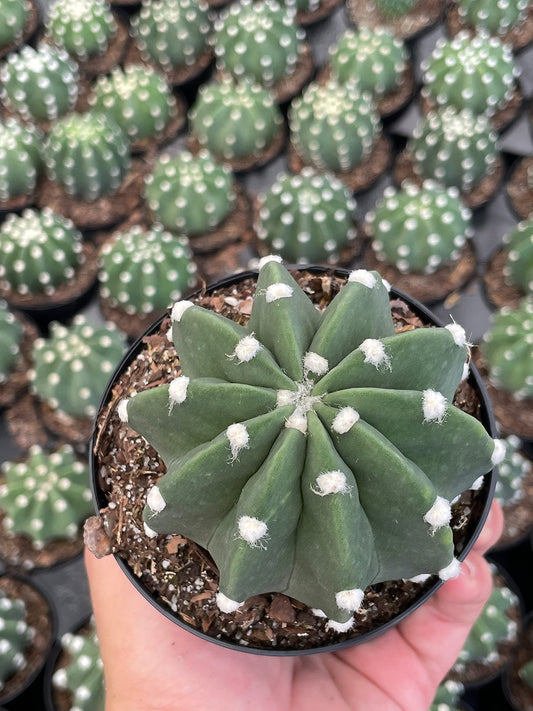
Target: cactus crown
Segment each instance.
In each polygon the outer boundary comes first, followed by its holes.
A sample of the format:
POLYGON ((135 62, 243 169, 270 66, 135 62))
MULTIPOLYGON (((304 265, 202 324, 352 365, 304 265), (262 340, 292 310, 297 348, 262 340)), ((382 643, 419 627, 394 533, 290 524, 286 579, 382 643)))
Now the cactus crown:
POLYGON ((31 194, 35 188, 43 166, 40 150, 42 136, 39 130, 30 124, 24 126, 16 119, 12 117, 0 124, 0 201, 6 201, 19 196, 31 194))
POLYGON ((310 168, 304 168, 300 174, 296 175, 281 173, 269 190, 258 196, 259 209, 255 229, 257 236, 264 241, 278 254, 291 263, 319 263, 325 260, 334 261, 338 259, 340 249, 350 240, 355 239, 356 233, 353 222, 353 216, 356 206, 356 202, 340 180, 328 173, 319 174, 310 168))
POLYGON ((503 239, 506 253, 506 263, 504 269, 504 275, 508 281, 524 294, 528 294, 533 292, 533 217, 519 223, 515 229, 505 235, 503 239))
POLYGON ((473 233, 471 225, 471 211, 460 201, 456 187, 445 189, 432 181, 425 181, 421 188, 407 181, 400 190, 390 187, 386 188, 374 211, 369 212, 366 217, 372 236, 372 247, 378 258, 396 266, 401 272, 418 272, 431 273, 445 264, 458 258, 462 248, 473 233))
POLYGON ((313 82, 305 90, 303 94, 292 102, 289 111, 289 123, 291 134, 291 140, 303 158, 322 170, 330 170, 336 172, 346 172, 363 163, 370 153, 377 137, 381 134, 381 123, 376 113, 371 94, 360 90, 356 84, 342 85, 331 78, 324 86, 313 82))
POLYGON ((369 583, 435 572, 449 578, 458 567, 453 555, 450 500, 490 469, 495 444, 478 421, 450 405, 468 353, 461 327, 420 329, 395 336, 387 288, 377 273, 356 269, 324 313, 317 310, 299 285, 275 257, 262 259, 250 319, 246 327, 187 301, 177 302, 172 310, 173 336, 183 373, 169 384, 146 390, 120 403, 118 414, 158 450, 168 471, 149 492, 144 515, 147 535, 179 532, 209 549, 220 572, 219 607, 226 612, 235 611, 246 597, 269 591, 281 591, 328 615, 335 630, 348 630, 369 583), (396 501, 403 490, 406 498, 390 512, 383 505, 389 495, 396 501))
POLYGON ((523 484, 530 467, 529 461, 519 452, 522 444, 519 438, 514 435, 510 435, 503 441, 505 448, 504 458, 499 465, 498 470, 499 475, 495 491, 495 496, 502 505, 507 505, 516 502, 524 497, 524 491, 523 484))
POLYGON ((72 280, 84 260, 81 234, 70 220, 45 207, 41 212, 28 208, 20 215, 10 213, 0 228, 0 251, 4 257, 0 266, 0 284, 4 289, 13 290, 22 295, 43 293, 52 296, 58 287, 72 280))
POLYGON ((44 155, 47 169, 52 180, 62 185, 69 195, 88 201, 93 201, 104 195, 112 194, 119 188, 130 167, 130 156, 129 143, 123 131, 113 119, 97 112, 90 111, 84 114, 72 114, 57 122, 53 127, 44 145, 44 155))
POLYGON ((0 299, 0 384, 6 383, 16 363, 20 353, 20 346, 23 335, 23 328, 21 323, 9 309, 7 304, 4 300, 0 299))
POLYGON ((475 114, 467 108, 459 111, 451 107, 429 112, 417 125, 406 147, 413 157, 415 172, 425 178, 434 178, 446 187, 456 186, 461 191, 471 190, 483 178, 494 170, 498 156, 498 137, 486 116, 475 114))
POLYGON ((401 39, 396 37, 386 28, 382 27, 370 28, 363 26, 357 31, 350 29, 346 30, 329 50, 330 58, 330 65, 334 76, 342 85, 353 80, 358 81, 361 91, 367 91, 378 97, 382 97, 395 89, 399 84, 408 64, 408 54, 404 43, 401 39))
POLYGON ((73 2, 69 0, 55 0, 50 7, 46 24, 46 32, 56 45, 63 48, 68 54, 81 61, 85 61, 90 57, 104 53, 117 30, 116 23, 107 0, 77 0, 73 2))
POLYGON ((27 666, 26 654, 30 647, 36 631, 28 625, 27 609, 23 600, 11 597, 4 591, 0 589, 0 690, 4 688, 6 681, 16 672, 23 669, 27 666))
POLYGON ((29 0, 0 0, 0 49, 4 48, 13 43, 22 40, 25 28, 29 18, 31 6, 29 0))
POLYGON ((235 202, 234 177, 230 167, 215 162, 207 150, 201 150, 196 156, 185 150, 175 157, 168 154, 161 154, 152 173, 147 176, 145 182, 145 193, 150 208, 157 220, 170 230, 180 232, 190 236, 204 233, 217 227, 232 210, 235 202))
POLYGON ((0 71, 0 98, 25 120, 43 122, 57 119, 73 109, 78 97, 78 67, 64 50, 43 45, 36 49, 26 44, 19 52, 9 54, 0 71))
POLYGON ((77 459, 71 446, 65 445, 50 454, 34 444, 24 462, 3 462, 1 470, 5 483, 0 486, 0 507, 6 513, 3 523, 8 535, 22 534, 28 537, 36 550, 42 549, 45 544, 56 539, 75 538, 79 532, 79 526, 91 510, 91 494, 88 484, 88 466, 77 459))
POLYGON ((530 0, 456 0, 459 16, 469 25, 478 28, 480 27, 495 35, 503 35, 524 21, 530 4, 530 0))
POLYGON ((406 15, 413 9, 419 0, 374 0, 374 3, 379 11, 386 17, 390 18, 399 17, 406 15))
POLYGON ((82 315, 77 315, 69 327, 56 322, 50 324, 50 337, 35 340, 33 351, 34 366, 30 373, 33 391, 53 409, 63 412, 73 417, 93 417, 110 375, 123 353, 127 340, 112 323, 101 325, 93 323, 82 315))
POLYGON ((218 67, 239 79, 246 75, 262 85, 269 87, 278 81, 294 73, 305 36, 305 32, 295 24, 293 12, 275 0, 261 0, 257 3, 250 0, 240 0, 221 13, 214 25, 215 32, 214 41, 218 67))
POLYGON ((449 679, 440 684, 437 691, 429 711, 460 711, 458 705, 460 701, 460 697, 464 691, 464 687, 462 683, 449 679))
POLYGON ((513 309, 505 307, 493 314, 491 326, 485 334, 481 344, 481 349, 489 368, 489 379, 495 386, 511 394, 518 400, 533 397, 533 301, 529 298, 523 298, 518 307, 513 309))
POLYGON ((100 251, 100 294, 114 306, 118 306, 130 314, 146 314, 166 308, 170 303, 181 298, 183 292, 196 284, 196 266, 192 260, 192 255, 187 238, 182 236, 178 237, 164 230, 163 226, 155 224, 148 231, 138 225, 123 233, 116 233, 112 241, 105 242, 100 251))

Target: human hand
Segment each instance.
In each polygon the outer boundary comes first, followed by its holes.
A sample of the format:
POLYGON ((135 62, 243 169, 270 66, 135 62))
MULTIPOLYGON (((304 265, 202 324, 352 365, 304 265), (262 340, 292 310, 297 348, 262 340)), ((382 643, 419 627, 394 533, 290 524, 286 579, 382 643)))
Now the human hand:
POLYGON ((211 644, 183 630, 152 607, 132 585, 111 556, 98 560, 86 552, 86 564, 106 679, 106 711, 316 711, 326 708, 330 711, 427 711, 439 684, 458 655, 471 627, 488 599, 492 585, 490 569, 482 555, 499 539, 503 524, 502 508, 494 501, 486 524, 472 551, 462 565, 459 577, 446 583, 421 607, 396 626, 371 641, 338 652, 291 657, 268 657, 242 653, 211 644))

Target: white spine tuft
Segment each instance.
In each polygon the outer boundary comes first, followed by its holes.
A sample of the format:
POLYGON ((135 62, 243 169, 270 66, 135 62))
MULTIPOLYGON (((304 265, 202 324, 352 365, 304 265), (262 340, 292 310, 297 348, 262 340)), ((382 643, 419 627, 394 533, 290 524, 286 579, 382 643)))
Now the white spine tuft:
POLYGON ((186 300, 182 300, 175 303, 172 309, 171 313, 171 317, 174 322, 180 322, 184 312, 194 305, 191 301, 186 300))
POLYGON ((408 579, 410 582, 417 583, 422 583, 429 579, 430 575, 431 574, 420 574, 408 579))
POLYGON ((342 590, 336 593, 335 598, 337 606, 341 609, 351 611, 357 611, 360 607, 362 603, 364 595, 364 590, 355 588, 355 589, 342 590))
POLYGON ((438 495, 433 505, 426 513, 423 518, 431 527, 433 531, 448 525, 451 519, 452 514, 450 501, 438 495))
POLYGON ((323 610, 322 610, 319 608, 311 608, 311 612, 317 617, 321 618, 325 618, 327 616, 326 615, 323 610))
POLYGON ((252 547, 259 547, 264 548, 263 542, 267 537, 268 531, 268 527, 266 523, 254 517, 246 516, 241 516, 238 521, 238 526, 239 536, 252 547))
POLYGON ((155 538, 158 534, 157 532, 152 529, 144 522, 144 530, 146 535, 150 538, 155 538))
POLYGON ((327 359, 314 352, 307 352, 304 357, 303 366, 304 364, 304 369, 317 375, 323 375, 328 372, 329 368, 329 364, 327 359))
POLYGON ((461 347, 470 345, 466 339, 466 333, 463 327, 459 324, 454 322, 455 323, 450 324, 445 327, 452 335, 453 339, 457 346, 461 347))
POLYGON ((377 281, 375 277, 370 271, 362 269, 358 269, 352 271, 349 276, 348 282, 352 282, 359 283, 365 286, 370 289, 374 288, 377 284, 377 281))
POLYGON ((461 381, 463 381, 467 380, 470 374, 470 366, 468 362, 465 362, 464 366, 463 367, 463 373, 462 371, 461 381))
POLYGON ((447 400, 440 392, 430 389, 428 389, 423 392, 423 407, 424 421, 441 423, 445 416, 447 408, 447 400))
POLYGON ((156 513, 160 513, 166 507, 166 503, 160 491, 159 487, 156 485, 149 490, 147 497, 147 503, 149 507, 152 511, 156 513))
POLYGON ((280 263, 282 262, 282 257, 278 255, 266 255, 259 260, 258 265, 258 269, 260 270, 267 264, 271 262, 275 262, 280 263))
POLYGON ((458 577, 460 570, 461 563, 457 558, 453 558, 450 564, 444 568, 439 571, 439 576, 441 580, 446 581, 458 577))
POLYGON ((307 417, 304 411, 300 408, 296 408, 293 412, 287 419, 285 423, 285 427, 291 429, 295 429, 299 430, 303 435, 307 434, 307 417))
POLYGON ((472 490, 477 491, 481 489, 484 483, 485 476, 483 475, 482 475, 475 480, 470 488, 472 490))
POLYGON ((350 493, 351 489, 347 482, 345 474, 339 470, 332 470, 320 474, 316 479, 317 488, 310 487, 314 494, 321 496, 325 496, 331 494, 338 493, 343 494, 350 493))
POLYGON ((333 421, 332 426, 333 431, 339 434, 345 434, 359 421, 360 417, 359 413, 351 407, 347 406, 340 409, 333 421))
POLYGON ((275 283, 270 285, 266 290, 265 298, 267 303, 273 302, 282 298, 288 298, 292 296, 293 292, 293 288, 287 284, 281 282, 279 283, 275 283))
POLYGON ((494 439, 494 447, 491 459, 492 464, 495 466, 501 463, 505 457, 506 449, 505 441, 501 439, 494 439))
POLYGON ((230 358, 236 357, 240 363, 247 362, 253 359, 262 348, 262 345, 252 334, 244 337, 236 344, 233 354, 231 354, 230 358))
POLYGON ((239 607, 242 606, 243 602, 236 601, 229 598, 220 591, 216 595, 216 602, 217 606, 221 612, 228 613, 232 613, 238 610, 239 607))
POLYGON ((226 428, 226 435, 229 441, 232 455, 232 462, 237 458, 240 451, 245 448, 248 448, 249 444, 249 434, 244 424, 240 423, 234 423, 226 428))
POLYGON ((365 356, 364 361, 365 363, 369 363, 379 369, 381 366, 390 367, 390 359, 386 352, 384 344, 379 339, 366 339, 360 344, 359 348, 365 356))
POLYGON ((327 629, 330 629, 339 633, 343 633, 348 631, 352 626, 354 622, 354 617, 352 616, 347 621, 343 623, 332 620, 328 620, 326 624, 327 629))
POLYGON ((128 423, 128 413, 127 409, 131 398, 124 398, 120 400, 117 406, 117 413, 120 420, 124 423, 128 423))
POLYGON ((281 389, 277 391, 277 396, 276 401, 277 407, 281 407, 293 404, 296 402, 297 397, 297 393, 293 391, 281 389))
POLYGON ((187 376, 179 376, 170 382, 168 391, 170 408, 171 408, 176 404, 182 404, 186 400, 188 387, 190 380, 187 376))

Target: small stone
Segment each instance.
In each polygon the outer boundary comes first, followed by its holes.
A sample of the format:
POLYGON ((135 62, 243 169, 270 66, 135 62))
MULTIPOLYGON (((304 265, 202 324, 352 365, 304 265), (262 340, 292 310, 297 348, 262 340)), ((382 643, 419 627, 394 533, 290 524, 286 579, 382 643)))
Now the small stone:
POLYGON ((112 552, 112 545, 111 540, 104 530, 102 518, 98 516, 91 516, 85 522, 83 535, 84 543, 87 548, 95 557, 99 559, 104 557, 112 552))

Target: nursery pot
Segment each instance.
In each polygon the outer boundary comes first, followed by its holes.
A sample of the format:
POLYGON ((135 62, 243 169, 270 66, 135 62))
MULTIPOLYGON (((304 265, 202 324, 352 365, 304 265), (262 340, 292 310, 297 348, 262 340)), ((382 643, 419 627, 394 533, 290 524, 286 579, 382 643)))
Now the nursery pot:
MULTIPOLYGON (((397 609, 384 621, 380 621, 378 625, 367 624, 365 629, 351 630, 347 633, 337 634, 318 646, 291 648, 269 646, 268 634, 264 645, 253 646, 243 633, 242 643, 238 637, 212 636, 190 622, 172 609, 177 607, 175 599, 168 604, 138 576, 148 572, 138 564, 137 576, 132 565, 115 552, 115 557, 119 565, 138 591, 165 616, 183 628, 206 640, 231 649, 260 654, 284 656, 323 652, 338 651, 351 645, 366 641, 394 626, 421 605, 439 589, 443 582, 435 575, 424 583, 409 583, 413 588, 408 595, 408 601, 404 608, 397 609)), ((103 516, 103 530, 108 533, 117 519, 116 506, 111 512, 108 508, 109 494, 112 486, 107 477, 107 469, 99 459, 105 430, 114 417, 113 409, 121 398, 117 388, 121 376, 143 351, 145 340, 160 332, 166 333, 159 328, 169 315, 165 315, 156 321, 133 345, 113 374, 101 401, 90 449, 91 484, 96 512, 103 516)), ((483 486, 473 494, 474 499, 468 504, 474 512, 455 546, 455 557, 462 561, 471 549, 484 524, 490 508, 496 481, 496 475, 494 470, 485 476, 483 486)), ((481 380, 475 368, 471 366, 468 384, 477 396, 479 418, 490 435, 494 438, 496 430, 489 401, 481 380)), ((390 297, 391 301, 399 299, 407 304, 413 314, 426 324, 442 326, 442 322, 421 304, 395 289, 391 289, 390 297)), ((200 294, 212 294, 215 290, 232 288, 246 280, 255 280, 258 272, 248 271, 222 280, 187 298, 194 300, 200 294)), ((351 270, 319 266, 288 267, 315 277, 329 277, 346 280, 351 270)), ((179 536, 173 536, 168 545, 179 545, 184 539, 179 536)), ((311 618, 311 625, 323 624, 307 610, 307 619, 311 618)), ((153 551, 155 545, 153 539, 147 540, 147 551, 153 551)), ((168 599, 175 595, 173 591, 168 593, 168 599)), ((405 600, 405 590, 399 595, 405 600)), ((166 560, 165 571, 170 571, 166 560)), ((203 558, 209 558, 205 550, 203 558)), ((132 481, 127 485, 131 491, 132 481)))

